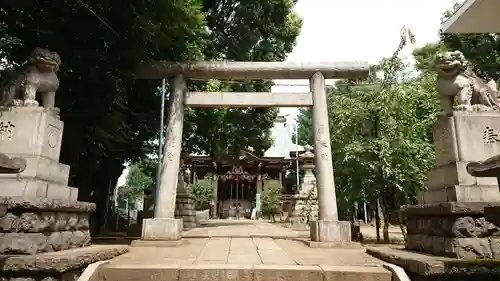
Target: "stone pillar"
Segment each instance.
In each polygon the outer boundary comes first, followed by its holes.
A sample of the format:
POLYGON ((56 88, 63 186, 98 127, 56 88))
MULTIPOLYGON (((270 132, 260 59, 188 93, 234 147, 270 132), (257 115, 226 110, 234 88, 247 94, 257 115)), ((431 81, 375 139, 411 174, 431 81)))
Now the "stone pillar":
POLYGON ((217 215, 218 209, 218 203, 217 205, 218 199, 218 175, 216 174, 212 177, 214 178, 213 183, 213 191, 212 198, 213 202, 212 209, 212 219, 217 219, 218 217, 218 213, 217 215))
POLYGON ((167 124, 163 158, 163 165, 160 176, 160 183, 155 200, 155 217, 152 219, 145 219, 143 222, 142 235, 142 240, 166 241, 171 240, 180 240, 182 232, 182 219, 175 219, 175 215, 176 197, 179 173, 184 115, 184 100, 188 90, 184 77, 180 74, 174 77, 170 82, 171 90, 169 101, 169 114, 167 124))
POLYGON ((316 183, 318 196, 319 214, 319 220, 311 223, 311 240, 321 242, 338 242, 351 240, 350 227, 350 222, 342 222, 338 221, 337 207, 332 159, 327 106, 327 96, 325 84, 325 79, 322 73, 317 72, 310 78, 310 88, 312 93, 313 103, 312 109, 313 121, 314 149, 316 172, 316 183))
POLYGON ((256 187, 257 191, 256 192, 256 201, 255 205, 256 213, 256 218, 260 218, 262 217, 261 212, 262 214, 261 205, 262 186, 262 177, 261 175, 257 175, 256 183, 256 187))

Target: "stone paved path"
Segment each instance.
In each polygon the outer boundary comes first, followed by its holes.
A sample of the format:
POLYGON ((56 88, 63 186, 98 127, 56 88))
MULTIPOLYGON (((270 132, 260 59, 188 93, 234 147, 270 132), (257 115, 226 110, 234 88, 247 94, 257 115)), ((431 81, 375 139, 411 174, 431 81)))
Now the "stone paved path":
POLYGON ((143 247, 132 247, 130 252, 112 260, 111 264, 119 265, 134 264, 138 265, 165 264, 240 264, 257 265, 261 264, 268 265, 301 265, 364 266, 371 267, 380 266, 383 262, 365 253, 365 249, 333 249, 311 248, 301 241, 302 233, 264 222, 246 221, 212 221, 203 227, 186 231, 183 236, 189 243, 176 247, 153 248, 143 247))
POLYGON ((201 227, 188 230, 183 232, 183 237, 188 238, 199 238, 222 237, 262 237, 285 238, 297 238, 301 237, 305 238, 309 237, 309 231, 305 232, 301 231, 295 231, 291 229, 282 227, 278 224, 272 224, 265 221, 239 220, 241 221, 229 220, 211 220, 202 222, 201 227))

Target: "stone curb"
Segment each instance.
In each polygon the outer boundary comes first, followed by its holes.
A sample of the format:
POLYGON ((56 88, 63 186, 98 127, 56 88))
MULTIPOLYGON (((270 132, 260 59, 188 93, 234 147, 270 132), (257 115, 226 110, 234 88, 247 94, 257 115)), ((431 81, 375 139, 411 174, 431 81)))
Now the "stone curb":
POLYGON ((101 261, 93 263, 87 266, 86 268, 77 280, 78 281, 99 281, 99 267, 110 262, 111 261, 107 260, 105 261, 101 261))
POLYGON ((183 281, 194 280, 210 280, 215 281, 220 280, 257 281, 278 280, 329 281, 338 280, 353 281, 366 280, 391 281, 392 272, 380 266, 335 266, 313 265, 297 265, 235 264, 191 264, 183 265, 177 264, 145 265, 123 264, 117 265, 112 263, 108 263, 99 268, 99 275, 101 280, 114 281, 142 280, 146 279, 152 281, 175 280, 183 281))
MULTIPOLYGON (((394 264, 403 268, 407 271, 418 274, 418 275, 427 276, 439 274, 443 274, 445 272, 445 268, 444 261, 438 260, 434 257, 429 256, 415 253, 408 251, 383 247, 369 247, 366 249, 366 253, 385 262, 394 264)), ((441 258, 444 260, 450 260, 452 259, 446 258, 441 258)))
POLYGON ((408 251, 403 249, 385 248, 368 248, 366 252, 371 255, 386 262, 402 267, 405 271, 422 276, 450 276, 459 277, 476 275, 486 277, 494 277, 498 279, 500 275, 500 262, 494 259, 460 259, 432 256, 420 253, 408 251))
POLYGON ((391 271, 392 273, 392 280, 390 281, 411 281, 411 280, 402 267, 389 263, 385 263, 384 262, 383 267, 391 271))

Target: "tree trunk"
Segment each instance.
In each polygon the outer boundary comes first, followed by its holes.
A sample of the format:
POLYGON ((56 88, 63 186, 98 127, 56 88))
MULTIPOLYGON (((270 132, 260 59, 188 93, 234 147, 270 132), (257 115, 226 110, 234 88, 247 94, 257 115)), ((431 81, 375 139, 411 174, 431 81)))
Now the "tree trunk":
POLYGON ((390 218, 388 211, 388 208, 385 206, 384 205, 381 209, 383 214, 383 220, 384 224, 383 229, 383 241, 387 243, 391 242, 390 241, 389 233, 389 229, 390 223, 389 224, 390 218))
POLYGON ((356 222, 357 222, 358 218, 358 203, 356 200, 353 205, 353 210, 352 219, 351 219, 353 223, 356 222))
POLYGON ((380 207, 380 200, 378 197, 376 201, 375 215, 375 219, 376 235, 376 240, 379 241, 380 241, 380 214, 381 216, 380 207))
POLYGON ((388 192, 388 186, 384 184, 384 190, 383 188, 379 201, 380 199, 380 210, 383 223, 383 240, 386 244, 390 242, 389 231, 390 222, 389 205, 387 202, 388 192))
POLYGON ((405 224, 404 217, 402 211, 398 210, 398 219, 401 231, 405 242, 407 241, 407 232, 405 224))

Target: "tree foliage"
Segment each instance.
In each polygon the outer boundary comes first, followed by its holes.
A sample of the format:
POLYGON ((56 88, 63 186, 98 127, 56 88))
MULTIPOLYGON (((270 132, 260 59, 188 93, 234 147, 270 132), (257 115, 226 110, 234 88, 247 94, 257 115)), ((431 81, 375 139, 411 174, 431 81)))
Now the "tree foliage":
MULTIPOLYGON (((234 0, 227 1, 211 0, 180 0, 158 1, 129 0, 35 1, 9 1, 0 8, 0 52, 11 64, 22 63, 34 47, 47 47, 61 54, 62 64, 59 75, 61 83, 55 102, 61 110, 61 118, 65 123, 61 162, 71 165, 70 184, 79 188, 80 200, 97 202, 99 215, 110 188, 115 185, 125 162, 136 161, 151 153, 151 140, 158 137, 159 126, 160 98, 157 92, 158 81, 134 80, 134 72, 140 62, 151 60, 164 60, 177 61, 206 59, 249 60, 265 61, 272 60, 283 60, 294 44, 302 23, 291 10, 295 1, 289 0, 268 1, 260 0, 249 2, 234 0)), ((249 145, 264 151, 270 144, 267 134, 276 113, 272 110, 252 109, 187 109, 185 125, 185 150, 216 154, 227 147, 234 150, 249 145)), ((197 81, 189 84, 190 89, 222 89, 262 91, 270 87, 270 82, 262 81, 255 83, 242 81, 206 83, 197 81)), ((96 215, 97 225, 102 216, 96 215)))
MULTIPOLYGON (((365 201, 375 209, 376 201, 380 198, 386 218, 390 210, 398 210, 401 205, 414 203, 417 195, 424 187, 426 171, 434 165, 434 153, 431 140, 430 129, 438 109, 437 95, 434 90, 435 77, 430 73, 422 73, 416 77, 408 72, 408 68, 399 58, 399 52, 409 43, 413 42, 413 36, 408 30, 402 29, 400 45, 392 56, 382 60, 372 73, 368 80, 360 83, 341 81, 328 91, 328 102, 331 142, 340 212, 346 219, 356 215, 356 202, 365 201)), ((302 110, 298 119, 299 125, 299 140, 301 144, 312 143, 311 110, 302 110)))
POLYGON ((210 209, 211 207, 210 203, 213 197, 214 184, 210 178, 210 176, 208 176, 203 179, 197 181, 196 183, 188 185, 187 188, 193 196, 195 200, 195 210, 203 210, 210 209))
POLYGON ((125 185, 119 188, 119 193, 121 198, 127 199, 132 202, 136 200, 139 196, 143 195, 145 191, 150 189, 154 184, 153 180, 146 170, 144 170, 144 166, 139 163, 132 163, 128 168, 128 173, 126 177, 125 185))
POLYGON ((280 208, 280 197, 281 185, 279 181, 273 180, 266 180, 264 184, 261 200, 262 204, 261 209, 263 215, 267 215, 274 223, 274 215, 279 212, 280 208))

